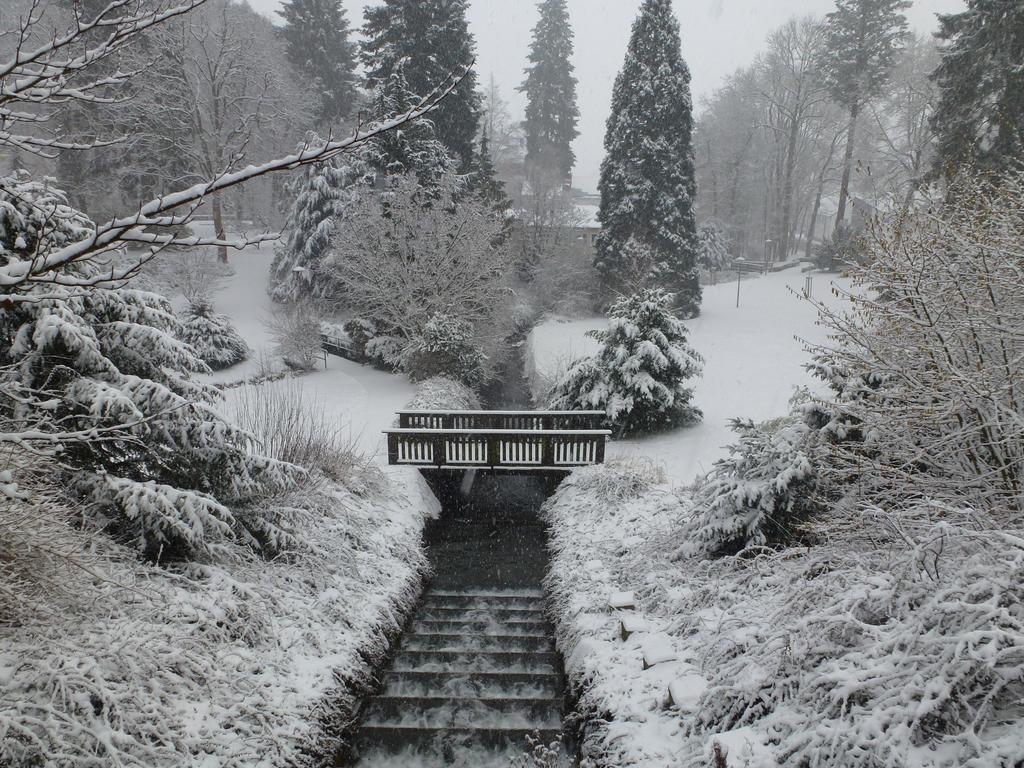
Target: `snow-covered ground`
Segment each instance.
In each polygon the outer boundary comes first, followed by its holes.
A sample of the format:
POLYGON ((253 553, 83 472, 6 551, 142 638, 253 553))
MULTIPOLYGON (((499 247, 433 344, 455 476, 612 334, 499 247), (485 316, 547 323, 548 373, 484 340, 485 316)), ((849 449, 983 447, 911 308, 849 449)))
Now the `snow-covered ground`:
MULTIPOLYGON (((738 416, 759 421, 783 415, 797 386, 815 387, 816 382, 802 366, 809 361, 800 339, 816 342, 824 341, 824 330, 816 325, 816 312, 813 306, 796 295, 803 291, 805 276, 793 270, 744 279, 740 289, 740 308, 736 308, 736 282, 705 287, 700 317, 688 322, 691 345, 706 359, 703 375, 694 382, 694 404, 704 412, 703 421, 696 426, 640 439, 614 442, 609 449, 610 458, 648 457, 662 464, 669 478, 686 484, 709 470, 715 460, 726 454, 724 446, 734 441, 727 421, 738 416)), ((538 325, 528 337, 527 372, 536 401, 542 404, 547 389, 573 359, 594 353, 599 345, 585 333, 605 326, 604 318, 570 319, 555 317, 538 325)), ((829 289, 833 279, 848 289, 848 281, 825 275, 814 275, 812 292, 815 297, 836 304, 842 302, 829 289)))

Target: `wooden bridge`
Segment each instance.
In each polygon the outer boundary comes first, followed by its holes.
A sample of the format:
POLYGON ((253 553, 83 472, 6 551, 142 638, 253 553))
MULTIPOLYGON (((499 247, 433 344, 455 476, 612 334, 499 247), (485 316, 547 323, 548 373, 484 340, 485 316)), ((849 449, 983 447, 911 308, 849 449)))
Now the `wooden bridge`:
POLYGON ((398 412, 399 427, 387 431, 389 464, 442 469, 472 469, 485 468, 524 471, 563 471, 578 467, 604 463, 605 442, 611 433, 599 427, 604 414, 600 411, 456 411, 416 410, 398 412))

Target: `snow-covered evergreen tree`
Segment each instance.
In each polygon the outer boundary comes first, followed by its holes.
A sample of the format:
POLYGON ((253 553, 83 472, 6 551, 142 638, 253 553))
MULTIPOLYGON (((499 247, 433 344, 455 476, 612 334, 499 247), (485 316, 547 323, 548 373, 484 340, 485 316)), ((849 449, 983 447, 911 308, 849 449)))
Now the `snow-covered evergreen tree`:
MULTIPOLYGON (((475 42, 469 30, 466 15, 468 0, 384 0, 383 4, 366 8, 360 57, 365 67, 369 87, 376 91, 396 73, 402 73, 407 80, 409 91, 424 98, 454 74, 460 74, 474 61, 475 42)), ((475 74, 471 68, 453 93, 449 95, 431 115, 438 137, 458 163, 459 169, 465 171, 472 163, 480 115, 480 101, 475 74)))
POLYGON ((729 242, 716 222, 708 222, 701 226, 698 233, 700 245, 700 253, 697 261, 704 270, 719 270, 728 266, 731 260, 729 242))
POLYGON ((601 199, 599 216, 603 229, 597 240, 596 264, 608 294, 621 293, 643 285, 660 287, 674 294, 679 308, 686 316, 697 315, 701 296, 697 266, 699 247, 694 211, 696 200, 695 163, 692 142, 693 123, 689 70, 682 56, 678 22, 673 14, 671 0, 644 0, 632 31, 625 62, 615 81, 605 140, 606 156, 602 164, 599 185, 601 199))
MULTIPOLYGON (((413 172, 421 184, 428 187, 437 185, 440 178, 452 169, 452 160, 437 133, 432 113, 431 118, 423 118, 398 130, 388 132, 369 142, 363 150, 362 155, 369 167, 378 174, 396 177, 413 172)), ((375 118, 383 120, 393 115, 402 114, 418 103, 419 99, 410 89, 400 66, 376 87, 373 103, 373 113, 375 118)))
POLYGON ((351 154, 304 167, 292 186, 295 196, 286 223, 284 242, 277 250, 271 268, 271 294, 276 302, 295 301, 310 296, 321 297, 331 290, 329 282, 318 274, 320 262, 329 243, 334 220, 358 195, 363 182, 372 177, 372 172, 360 157, 351 154))
POLYGON ((470 387, 478 387, 485 378, 486 357, 480 349, 473 326, 464 319, 438 312, 429 319, 420 335, 409 347, 404 356, 403 367, 413 381, 421 381, 440 376, 448 377, 470 387))
POLYGON ((749 420, 733 419, 730 426, 738 436, 738 442, 728 446, 729 456, 716 462, 712 471, 699 488, 693 500, 693 514, 681 531, 683 544, 678 553, 684 556, 703 556, 735 553, 747 547, 779 542, 794 543, 799 537, 798 524, 814 511, 812 495, 818 482, 813 450, 813 431, 798 414, 758 425, 749 420))
MULTIPOLYGON (((236 516, 227 505, 239 505, 288 486, 301 476, 301 469, 256 455, 251 437, 224 420, 215 409, 217 390, 194 381, 189 374, 209 369, 179 337, 183 331, 168 301, 159 295, 121 287, 101 289, 73 284, 96 277, 96 267, 81 263, 55 283, 35 283, 0 310, 0 416, 10 430, 52 434, 46 453, 60 463, 69 487, 83 499, 83 515, 135 545, 150 558, 207 554, 221 540, 233 536, 273 552, 288 541, 288 534, 260 514, 236 516)), ((67 205, 63 194, 48 181, 33 181, 23 172, 0 179, 0 265, 50 254, 55 249, 92 235, 94 224, 67 205)))
POLYGON ((489 136, 485 129, 481 136, 477 152, 474 159, 473 169, 468 181, 467 190, 493 209, 497 216, 506 223, 506 235, 511 226, 510 214, 512 207, 512 202, 506 194, 504 184, 497 176, 490 150, 489 136))
POLYGON ((518 90, 526 95, 527 103, 525 113, 526 154, 527 178, 533 178, 537 172, 555 174, 559 182, 569 177, 576 160, 571 144, 579 133, 577 126, 579 115, 576 99, 576 81, 572 61, 574 33, 569 18, 566 0, 543 0, 538 4, 539 18, 533 32, 525 80, 518 90))
POLYGON ((238 334, 227 316, 216 313, 210 301, 200 297, 190 303, 185 311, 180 338, 194 350, 199 358, 212 370, 220 370, 235 365, 249 357, 250 350, 244 339, 238 334))
POLYGON ((351 114, 356 98, 356 45, 349 40, 350 30, 342 0, 286 0, 277 12, 284 20, 283 35, 287 43, 286 51, 290 62, 311 80, 321 100, 317 114, 318 122, 329 126, 347 118, 351 114))
POLYGON ((941 64, 933 76, 940 88, 940 99, 931 119, 939 141, 939 153, 936 159, 937 170, 949 174, 964 166, 976 165, 987 169, 1002 170, 1024 164, 1024 6, 1016 0, 968 0, 968 11, 940 16, 939 38, 948 42, 942 49, 941 64))
POLYGON ((610 308, 608 329, 588 333, 602 344, 596 356, 575 363, 555 386, 550 397, 551 409, 584 410, 596 409, 605 411, 607 425, 621 435, 645 433, 694 423, 702 417, 700 410, 691 405, 692 391, 687 385, 688 380, 700 374, 703 364, 702 357, 687 344, 685 324, 672 312, 673 296, 660 289, 647 289, 621 299, 610 308))

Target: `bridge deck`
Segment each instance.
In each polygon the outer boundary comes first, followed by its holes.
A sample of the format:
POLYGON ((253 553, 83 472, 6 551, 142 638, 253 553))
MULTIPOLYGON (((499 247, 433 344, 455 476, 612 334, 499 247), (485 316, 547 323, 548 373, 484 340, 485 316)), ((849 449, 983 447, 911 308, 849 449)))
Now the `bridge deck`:
POLYGON ((387 430, 389 464, 453 469, 494 468, 525 470, 562 470, 602 463, 609 431, 597 428, 604 413, 595 411, 582 412, 504 411, 401 411, 399 415, 399 428, 387 430))

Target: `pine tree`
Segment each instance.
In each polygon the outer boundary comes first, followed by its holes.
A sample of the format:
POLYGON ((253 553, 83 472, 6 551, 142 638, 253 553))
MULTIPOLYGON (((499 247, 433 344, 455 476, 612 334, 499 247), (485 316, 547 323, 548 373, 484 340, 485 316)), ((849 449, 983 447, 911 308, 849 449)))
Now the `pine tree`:
POLYGON ((935 170, 951 175, 964 165, 999 171, 1024 164, 1024 6, 1017 0, 968 0, 968 10, 957 14, 941 15, 939 37, 949 43, 942 51, 941 64, 933 76, 940 88, 940 99, 931 122, 940 142, 935 170))
POLYGON ((699 248, 694 211, 696 200, 695 163, 692 142, 693 124, 689 69, 682 57, 678 22, 673 14, 671 0, 645 0, 633 28, 624 66, 616 78, 605 138, 606 157, 602 164, 599 188, 601 195, 599 217, 604 229, 598 238, 595 263, 607 292, 624 292, 643 285, 655 285, 675 294, 679 309, 688 317, 698 313, 701 295, 697 267, 699 248))
POLYGON ((189 304, 185 312, 180 335, 181 340, 192 347, 198 357, 212 370, 221 370, 240 363, 249 356, 250 350, 243 338, 236 331, 228 317, 215 312, 212 304, 208 299, 198 298, 189 304))
MULTIPOLYGON (((36 283, 22 294, 24 300, 0 309, 0 388, 11 396, 3 416, 10 425, 52 435, 69 489, 80 496, 83 512, 152 558, 208 555, 220 541, 236 537, 270 554, 291 539, 271 518, 258 512, 237 515, 230 509, 290 487, 303 475, 299 468, 257 455, 252 437, 221 417, 215 406, 219 391, 192 379, 191 373, 209 371, 191 347, 179 340, 183 332, 169 302, 163 296, 125 287, 101 289, 85 285, 36 283), (90 439, 80 440, 60 436, 77 430, 91 433, 90 439)), ((47 256, 55 249, 92 235, 96 225, 67 204, 66 196, 48 180, 38 181, 21 172, 0 179, 0 264, 47 256)), ((85 264, 64 276, 87 282, 100 276, 95 267, 85 264)))
MULTIPOLYGON (((454 75, 461 74, 474 60, 475 42, 469 31, 466 16, 468 0, 384 0, 383 5, 366 8, 360 57, 366 70, 369 88, 376 90, 398 71, 403 73, 412 92, 422 99, 454 75)), ((480 115, 480 102, 475 74, 471 69, 457 87, 431 115, 439 138, 456 160, 460 170, 468 169, 472 162, 480 115)))
MULTIPOLYGON (((321 297, 330 290, 329 283, 319 278, 319 265, 329 245, 334 220, 359 193, 359 188, 373 173, 357 155, 344 155, 321 163, 305 166, 293 185, 295 197, 286 221, 284 244, 277 250, 271 269, 271 296, 278 302, 293 302, 310 296, 321 297)), ((320 139, 312 135, 308 141, 313 144, 320 139)))
MULTIPOLYGON (((440 178, 452 168, 452 161, 446 148, 438 136, 434 119, 436 112, 400 129, 384 133, 368 144, 362 153, 363 158, 374 171, 385 176, 397 176, 407 173, 414 173, 423 186, 435 186, 440 178)), ((408 111, 420 100, 410 89, 403 73, 403 68, 399 67, 378 86, 374 95, 373 112, 375 119, 383 120, 408 111)))
POLYGON ((472 172, 469 178, 468 191, 476 196, 495 211, 498 216, 506 220, 512 207, 512 202, 505 193, 504 185, 497 177, 490 150, 489 137, 486 129, 481 136, 477 152, 474 159, 472 172))
POLYGON ((282 33, 287 43, 288 60, 311 80, 321 99, 317 115, 318 123, 328 125, 342 121, 350 115, 356 98, 356 46, 349 40, 350 28, 340 0, 286 0, 278 14, 283 17, 285 23, 282 33))
POLYGON ((825 76, 832 98, 850 114, 836 220, 837 229, 844 223, 848 198, 858 119, 870 100, 879 95, 887 82, 907 34, 907 22, 903 12, 912 5, 908 0, 836 0, 836 10, 827 15, 825 48, 830 54, 824 61, 825 76))
POLYGON ((701 373, 703 360, 687 343, 685 325, 671 311, 673 297, 660 289, 644 289, 636 294, 619 300, 610 308, 608 330, 588 333, 602 344, 598 355, 578 361, 554 387, 550 400, 551 409, 578 410, 598 409, 606 412, 606 425, 620 434, 645 433, 694 423, 701 418, 701 412, 690 404, 692 392, 685 382, 701 373))
POLYGON ((542 0, 538 6, 540 17, 534 28, 525 80, 518 90, 526 95, 527 101, 524 123, 527 147, 526 164, 528 178, 535 178, 538 173, 556 174, 559 183, 570 176, 576 159, 571 146, 578 133, 577 125, 579 116, 576 100, 576 81, 572 61, 574 33, 570 24, 566 0, 542 0))

